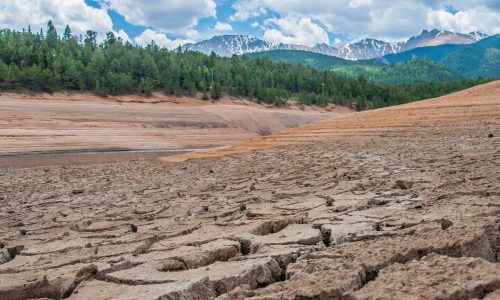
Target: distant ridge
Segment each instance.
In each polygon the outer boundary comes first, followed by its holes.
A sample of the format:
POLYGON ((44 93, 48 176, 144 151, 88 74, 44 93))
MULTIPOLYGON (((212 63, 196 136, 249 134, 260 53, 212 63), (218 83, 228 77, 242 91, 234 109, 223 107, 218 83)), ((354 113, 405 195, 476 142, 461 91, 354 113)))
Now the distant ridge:
POLYGON ((267 57, 272 60, 287 63, 306 65, 321 70, 329 70, 344 74, 355 79, 362 75, 367 79, 377 83, 403 85, 456 81, 465 79, 464 77, 447 69, 443 66, 431 60, 423 58, 417 58, 406 61, 399 62, 393 65, 384 63, 379 59, 353 61, 312 52, 291 50, 274 50, 247 54, 245 55, 251 59, 267 57))
POLYGON ((500 35, 496 35, 481 40, 473 44, 457 45, 450 44, 417 48, 407 51, 395 54, 388 55, 380 59, 384 63, 394 64, 404 62, 416 58, 423 58, 431 60, 440 64, 449 70, 470 78, 500 78, 500 35))
POLYGON ((424 29, 420 35, 411 37, 407 41, 394 44, 379 40, 369 38, 365 38, 353 43, 348 43, 337 48, 323 43, 310 47, 309 46, 268 42, 255 37, 244 35, 225 35, 215 36, 210 39, 196 43, 184 44, 183 49, 191 51, 195 51, 207 54, 213 52, 221 56, 243 55, 249 53, 276 50, 301 50, 333 56, 351 60, 371 59, 414 49, 419 47, 443 45, 444 44, 471 44, 489 36, 480 32, 473 32, 464 34, 435 29, 430 31, 424 29))

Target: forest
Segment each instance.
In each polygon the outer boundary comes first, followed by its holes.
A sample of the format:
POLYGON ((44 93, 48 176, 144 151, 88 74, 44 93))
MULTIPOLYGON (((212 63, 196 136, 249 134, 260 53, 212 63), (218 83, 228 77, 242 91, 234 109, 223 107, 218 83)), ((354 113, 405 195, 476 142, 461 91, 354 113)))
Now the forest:
POLYGON ((395 86, 386 84, 377 84, 363 76, 356 79, 327 70, 319 70, 306 66, 275 62, 267 58, 252 59, 235 56, 228 58, 194 52, 183 51, 179 48, 171 51, 160 47, 153 42, 144 47, 125 42, 111 32, 107 33, 103 41, 98 44, 96 31, 88 30, 84 36, 73 35, 68 25, 60 36, 50 20, 46 29, 33 33, 30 28, 20 31, 5 29, 0 30, 0 90, 26 92, 89 91, 101 96, 134 93, 148 95, 160 91, 168 95, 200 95, 207 100, 216 100, 225 95, 243 97, 279 106, 289 99, 293 98, 304 104, 321 105, 332 103, 352 107, 359 110, 383 107, 443 95, 484 82, 479 80, 462 80, 450 82, 395 86))

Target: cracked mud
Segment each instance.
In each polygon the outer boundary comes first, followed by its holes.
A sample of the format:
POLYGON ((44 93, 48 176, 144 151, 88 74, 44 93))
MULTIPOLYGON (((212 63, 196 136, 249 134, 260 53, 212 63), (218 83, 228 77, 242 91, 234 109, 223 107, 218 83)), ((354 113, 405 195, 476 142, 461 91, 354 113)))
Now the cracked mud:
POLYGON ((0 299, 62 298, 79 299, 456 299, 499 299, 500 292, 500 82, 492 83, 441 98, 387 109, 352 115, 291 130, 227 148, 166 158, 164 162, 154 160, 82 165, 0 170, 1 207, 0 212, 0 299))

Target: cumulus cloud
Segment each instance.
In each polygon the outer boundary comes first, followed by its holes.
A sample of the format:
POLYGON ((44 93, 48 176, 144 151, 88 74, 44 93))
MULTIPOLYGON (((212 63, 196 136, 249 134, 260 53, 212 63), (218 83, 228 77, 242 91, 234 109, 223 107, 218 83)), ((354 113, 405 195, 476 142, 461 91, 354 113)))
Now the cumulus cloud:
POLYGON ((325 30, 315 23, 309 18, 301 18, 293 16, 289 16, 278 19, 270 19, 266 20, 265 25, 267 28, 264 32, 263 36, 265 40, 276 43, 280 42, 290 44, 296 44, 309 46, 313 46, 318 43, 329 43, 328 33, 325 30))
POLYGON ((82 0, 67 0, 63 1, 55 0, 17 0, 13 1, 0 1, 0 26, 18 30, 27 28, 29 24, 34 32, 46 27, 47 21, 52 20, 56 28, 61 35, 66 25, 70 26, 74 34, 83 34, 89 29, 95 30, 99 33, 99 37, 103 38, 105 33, 112 30, 112 21, 105 9, 101 9, 90 7, 82 0))
POLYGON ((368 6, 372 4, 373 3, 372 0, 351 0, 349 3, 349 7, 356 8, 364 6, 368 6))
POLYGON ((160 32, 149 29, 147 29, 134 39, 136 43, 142 46, 146 46, 148 44, 153 40, 159 47, 164 47, 171 50, 176 48, 187 43, 193 42, 192 40, 186 39, 173 39, 175 40, 170 39, 164 34, 160 32))
POLYGON ((241 0, 234 3, 232 7, 235 11, 235 13, 229 17, 231 21, 245 21, 252 18, 267 14, 267 9, 268 5, 265 0, 251 0, 243 1, 241 0))
POLYGON ((118 30, 120 31, 113 31, 113 32, 115 35, 123 40, 123 42, 128 42, 132 43, 132 41, 127 33, 122 29, 118 30))
POLYGON ((436 27, 445 28, 452 31, 461 32, 483 31, 491 34, 500 32, 500 14, 493 14, 487 9, 483 7, 464 11, 457 11, 454 15, 444 10, 436 11, 429 11, 427 23, 432 26, 436 27), (483 28, 480 24, 485 23, 489 24, 487 28, 483 28))
POLYGON ((230 23, 217 22, 215 25, 215 30, 220 31, 232 31, 233 29, 230 23))
MULTIPOLYGON (((492 34, 499 32, 500 8, 500 0, 456 0, 452 3, 458 12, 454 15, 446 11, 450 1, 440 0, 390 1, 384 0, 320 0, 310 1, 286 0, 239 0, 232 6, 235 12, 230 18, 236 21, 246 21, 258 17, 271 18, 286 18, 291 15, 313 20, 319 25, 332 33, 348 35, 352 38, 372 37, 392 41, 401 40, 418 33, 423 29, 431 29, 435 27, 446 30, 467 32, 477 30, 492 34)), ((272 31, 268 35, 277 36, 278 32, 272 31)))
POLYGON ((125 20, 132 24, 151 27, 162 32, 171 33, 177 35, 186 36, 187 31, 197 25, 200 19, 208 17, 216 17, 216 4, 214 0, 151 0, 147 1, 125 0, 104 0, 109 8, 124 16, 125 20))

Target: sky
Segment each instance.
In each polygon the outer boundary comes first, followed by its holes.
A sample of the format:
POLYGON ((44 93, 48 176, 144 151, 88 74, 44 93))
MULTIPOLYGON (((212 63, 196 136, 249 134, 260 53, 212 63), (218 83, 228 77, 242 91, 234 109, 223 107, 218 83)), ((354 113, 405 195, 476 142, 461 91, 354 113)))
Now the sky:
POLYGON ((242 34, 255 36, 271 42, 279 42, 312 46, 318 43, 325 43, 333 46, 367 37, 393 42, 404 40, 419 33, 424 29, 439 29, 465 33, 475 31, 479 31, 490 34, 500 33, 500 0, 284 0, 21 0, 1 0, 0 5, 0 27, 21 30, 29 25, 35 32, 45 27, 48 20, 52 20, 58 31, 62 32, 66 25, 70 26, 74 34, 84 34, 87 29, 97 30, 99 39, 104 38, 106 32, 112 31, 121 38, 134 44, 145 45, 153 40, 159 45, 171 49, 183 44, 207 39, 215 35, 230 34, 242 34))

